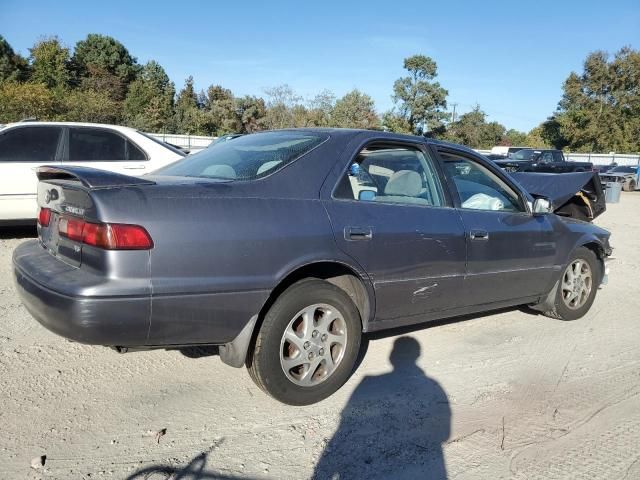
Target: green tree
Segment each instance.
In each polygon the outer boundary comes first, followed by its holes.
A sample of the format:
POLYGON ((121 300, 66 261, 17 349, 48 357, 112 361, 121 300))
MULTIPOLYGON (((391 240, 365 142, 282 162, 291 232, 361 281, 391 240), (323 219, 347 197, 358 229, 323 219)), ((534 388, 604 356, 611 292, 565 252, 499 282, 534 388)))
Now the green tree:
POLYGON ((458 120, 449 124, 446 131, 445 138, 453 142, 463 144, 471 148, 482 149, 487 149, 499 144, 503 143, 506 134, 506 130, 504 126, 497 122, 486 122, 486 115, 481 109, 479 105, 476 105, 473 110, 460 116, 458 120))
POLYGON ((446 111, 446 99, 448 92, 439 83, 434 81, 437 74, 437 64, 431 58, 423 55, 414 55, 404 60, 404 68, 409 72, 409 76, 398 79, 394 84, 393 89, 394 93, 393 98, 397 108, 397 113, 410 127, 412 132, 419 135, 440 129, 447 115, 446 111))
POLYGON ((185 85, 179 93, 175 103, 175 111, 173 119, 173 129, 176 133, 187 134, 207 134, 207 118, 203 111, 199 109, 198 97, 195 91, 193 83, 193 77, 189 76, 185 81, 185 85))
POLYGON ((109 36, 94 34, 89 34, 86 39, 77 42, 72 60, 83 88, 106 92, 115 100, 123 100, 126 94, 127 87, 136 77, 140 69, 135 57, 131 56, 122 43, 109 36))
POLYGON ((325 89, 307 102, 307 122, 309 126, 326 127, 331 125, 333 112, 335 107, 336 99, 335 95, 330 91, 325 89))
POLYGON ((0 34, 0 83, 6 81, 13 82, 26 80, 28 76, 28 64, 26 59, 15 53, 13 49, 3 36, 0 34))
POLYGON ((287 84, 277 86, 268 88, 264 90, 268 98, 266 103, 267 109, 264 122, 267 129, 275 129, 291 127, 295 125, 294 111, 294 107, 302 102, 302 97, 296 94, 294 90, 287 84))
POLYGON ((522 146, 530 147, 535 148, 552 148, 552 146, 548 143, 543 134, 543 130, 542 125, 534 128, 528 133, 525 141, 522 146))
POLYGON ((266 105, 264 99, 253 96, 245 96, 236 99, 236 113, 237 113, 240 126, 238 133, 252 133, 264 129, 264 121, 266 114, 266 105))
POLYGON ((363 93, 355 88, 336 101, 333 111, 331 119, 332 126, 344 128, 379 129, 381 126, 379 117, 375 111, 373 99, 368 95, 363 93))
POLYGON ((92 90, 86 90, 77 89, 68 91, 62 99, 62 113, 57 116, 57 120, 80 122, 86 122, 116 124, 121 123, 121 103, 112 99, 109 93, 92 90))
POLYGON ((505 134, 502 140, 501 144, 509 146, 524 146, 527 138, 527 133, 523 132, 513 129, 509 129, 505 134))
POLYGON ((30 49, 31 77, 32 82, 45 84, 49 89, 64 89, 70 84, 72 77, 70 66, 70 58, 69 49, 63 46, 58 37, 43 38, 40 40, 30 49))
POLYGON ((164 69, 156 61, 149 61, 142 69, 137 79, 130 84, 123 106, 125 122, 132 127, 147 131, 163 131, 169 129, 172 117, 175 92, 174 84, 170 80, 164 69))
POLYGON ((582 75, 572 72, 563 84, 563 96, 559 103, 557 112, 543 130, 542 135, 549 143, 568 146, 571 150, 600 152, 617 151, 640 151, 640 61, 640 51, 625 47, 618 51, 611 60, 606 52, 599 51, 589 54, 584 62, 582 75))
POLYGON ((51 92, 44 84, 26 83, 20 83, 12 81, 7 81, 0 84, 0 123, 6 123, 18 121, 27 118, 36 118, 39 120, 51 120, 54 114, 55 108, 55 100, 51 92))
POLYGON ((405 134, 413 134, 413 130, 412 127, 406 119, 405 117, 392 110, 384 113, 382 119, 382 128, 386 131, 405 134))
POLYGON ((241 129, 241 122, 238 116, 236 101, 231 90, 226 89, 219 85, 211 85, 207 90, 204 100, 204 105, 208 120, 209 125, 208 130, 214 135, 220 135, 237 132, 241 129))

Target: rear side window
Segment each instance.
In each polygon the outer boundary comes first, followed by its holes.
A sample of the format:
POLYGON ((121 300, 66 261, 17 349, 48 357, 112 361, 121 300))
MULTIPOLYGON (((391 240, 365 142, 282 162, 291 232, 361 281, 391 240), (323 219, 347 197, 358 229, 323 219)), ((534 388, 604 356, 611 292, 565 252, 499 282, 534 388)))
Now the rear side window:
POLYGON ((59 127, 31 126, 33 127, 22 127, 6 130, 0 136, 0 161, 7 162, 11 161, 20 162, 51 162, 55 160, 60 136, 62 129, 59 127))
POLYGON ((130 160, 139 161, 146 160, 146 156, 144 152, 138 147, 129 140, 128 139, 126 143, 127 149, 127 159, 130 160))
POLYGON ((160 175, 164 175, 247 180, 264 177, 276 171, 312 150, 328 138, 328 134, 288 131, 278 131, 252 134, 236 138, 232 141, 217 143, 199 152, 155 172, 160 175))
POLYGON ((107 130, 102 129, 80 128, 71 128, 69 131, 69 161, 119 161, 126 160, 126 146, 127 140, 119 135, 107 130))

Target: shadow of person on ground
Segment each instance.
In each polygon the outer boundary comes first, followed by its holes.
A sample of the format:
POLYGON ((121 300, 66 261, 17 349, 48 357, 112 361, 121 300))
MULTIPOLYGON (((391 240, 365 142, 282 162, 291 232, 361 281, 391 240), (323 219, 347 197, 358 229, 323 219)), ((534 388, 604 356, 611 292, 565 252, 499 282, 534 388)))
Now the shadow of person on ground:
POLYGON ((327 445, 315 469, 314 478, 318 480, 332 479, 377 478, 443 480, 447 478, 442 446, 450 434, 451 411, 446 393, 436 381, 426 376, 416 363, 420 355, 420 345, 415 339, 405 336, 396 339, 390 358, 393 370, 387 374, 365 377, 354 391, 341 415, 341 420, 337 430, 327 445))

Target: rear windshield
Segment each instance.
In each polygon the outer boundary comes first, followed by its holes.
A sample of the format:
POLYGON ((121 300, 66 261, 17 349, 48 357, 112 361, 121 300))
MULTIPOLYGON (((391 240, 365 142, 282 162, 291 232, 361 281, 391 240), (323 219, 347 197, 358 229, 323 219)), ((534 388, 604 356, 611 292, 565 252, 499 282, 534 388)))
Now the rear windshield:
POLYGON ((252 134, 236 138, 232 141, 221 142, 157 171, 156 174, 164 175, 229 179, 230 180, 248 180, 262 177, 272 173, 305 154, 328 138, 328 135, 315 133, 283 131, 284 132, 268 132, 252 134))
POLYGON ((524 161, 531 160, 535 155, 540 153, 539 151, 537 152, 533 150, 524 149, 520 150, 519 150, 514 153, 510 154, 510 159, 518 161, 524 161))

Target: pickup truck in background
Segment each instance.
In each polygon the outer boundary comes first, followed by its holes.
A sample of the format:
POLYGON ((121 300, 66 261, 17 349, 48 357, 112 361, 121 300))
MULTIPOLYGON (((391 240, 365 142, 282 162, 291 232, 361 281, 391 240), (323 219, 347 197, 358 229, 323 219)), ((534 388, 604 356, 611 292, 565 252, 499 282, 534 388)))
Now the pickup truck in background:
POLYGON ((570 162, 566 160, 561 150, 541 149, 537 149, 525 148, 511 154, 508 159, 500 160, 493 160, 496 164, 509 173, 521 172, 564 173, 593 171, 593 164, 589 162, 570 162))

